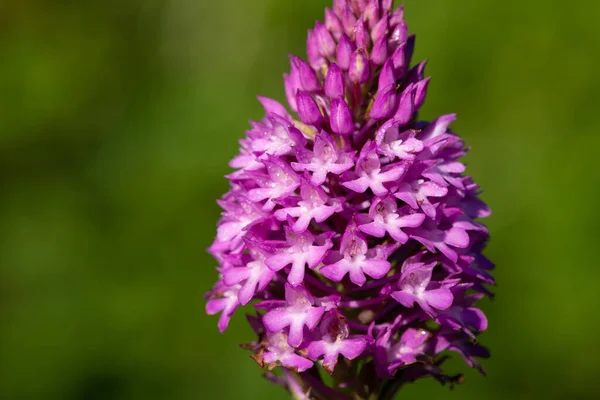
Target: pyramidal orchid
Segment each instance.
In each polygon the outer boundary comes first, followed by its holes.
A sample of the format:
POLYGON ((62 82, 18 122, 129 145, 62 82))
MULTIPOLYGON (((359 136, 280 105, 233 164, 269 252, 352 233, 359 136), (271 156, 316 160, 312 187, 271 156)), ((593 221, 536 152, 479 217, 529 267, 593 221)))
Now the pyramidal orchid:
POLYGON ((256 310, 246 317, 257 336, 244 345, 270 381, 287 389, 295 399, 392 399, 402 385, 427 376, 444 383, 457 383, 463 378, 446 374, 442 366, 448 352, 458 352, 468 365, 484 372, 478 359, 490 355, 475 339, 489 321, 475 303, 491 294, 493 264, 482 254, 489 232, 478 220, 491 212, 479 198, 479 188, 466 173, 460 160, 467 150, 462 140, 448 128, 457 116, 448 113, 430 122, 419 120, 418 113, 424 102, 430 79, 424 76, 425 63, 411 64, 416 37, 408 34, 402 7, 395 8, 392 0, 334 0, 331 8, 326 8, 324 20, 308 31, 306 58, 290 56, 290 71, 283 76, 287 105, 259 96, 266 113, 261 122, 253 122, 241 144, 240 153, 231 161, 230 190, 218 202, 223 211, 210 252, 218 262, 219 279, 207 296, 206 313, 219 314, 218 329, 224 331, 237 308, 248 305, 256 310), (333 376, 323 380, 323 373, 333 376))

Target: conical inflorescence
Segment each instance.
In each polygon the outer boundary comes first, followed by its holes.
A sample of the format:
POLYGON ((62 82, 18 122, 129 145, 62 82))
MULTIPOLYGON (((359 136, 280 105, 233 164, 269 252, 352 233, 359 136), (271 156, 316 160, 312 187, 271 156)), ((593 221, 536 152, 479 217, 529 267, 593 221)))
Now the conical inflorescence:
POLYGON ((484 296, 492 296, 485 285, 493 285, 492 264, 482 253, 489 236, 486 227, 476 220, 490 215, 488 207, 478 198, 479 190, 459 160, 467 151, 462 140, 447 127, 456 119, 454 114, 443 115, 429 123, 416 118, 425 98, 429 81, 424 75, 425 62, 411 66, 415 38, 408 34, 402 8, 394 9, 392 0, 334 0, 332 9, 326 8, 324 22, 316 22, 307 39, 307 60, 290 55, 291 71, 283 76, 288 108, 273 99, 258 97, 267 114, 261 122, 254 122, 241 143, 240 153, 231 162, 230 189, 218 202, 223 211, 210 252, 218 262, 219 280, 208 294, 206 310, 210 314, 220 313, 218 327, 223 332, 237 307, 252 303, 258 312, 247 318, 259 338, 246 346, 261 367, 282 369, 265 373, 273 382, 283 385, 298 399, 391 398, 401 384, 429 375, 445 383, 460 380, 443 373, 441 366, 446 350, 458 352, 468 365, 482 370, 475 357, 488 357, 487 350, 477 344, 476 335, 487 328, 486 316, 474 304, 484 296), (318 372, 319 366, 334 377, 327 385, 318 372))

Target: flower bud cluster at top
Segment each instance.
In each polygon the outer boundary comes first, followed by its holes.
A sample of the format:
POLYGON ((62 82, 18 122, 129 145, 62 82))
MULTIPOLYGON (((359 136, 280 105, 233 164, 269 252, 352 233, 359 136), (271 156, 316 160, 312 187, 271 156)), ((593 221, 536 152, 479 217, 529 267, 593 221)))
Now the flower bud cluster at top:
POLYGON ((457 380, 441 372, 442 351, 459 352, 467 364, 483 371, 475 358, 489 356, 474 338, 487 327, 486 317, 474 304, 482 297, 492 295, 485 285, 493 285, 492 263, 481 254, 488 238, 487 228, 475 219, 490 215, 488 207, 478 197, 479 190, 459 160, 467 151, 462 140, 447 128, 456 119, 454 114, 443 115, 431 122, 418 121, 417 114, 425 99, 430 78, 424 77, 425 62, 411 66, 415 37, 408 34, 402 8, 394 9, 393 0, 334 0, 332 9, 326 8, 324 23, 317 22, 307 35, 307 61, 290 55, 291 71, 283 76, 289 109, 275 100, 259 97, 267 116, 260 122, 254 122, 241 143, 240 154, 231 161, 230 189, 218 202, 223 211, 210 252, 218 262, 219 279, 207 296, 207 313, 221 313, 217 327, 224 332, 235 309, 255 301, 256 315, 247 317, 259 339, 246 346, 262 367, 282 366, 283 374, 266 373, 271 380, 284 386, 297 398, 348 398, 350 393, 365 399, 374 394, 391 397, 400 384, 429 375, 443 382, 457 380), (333 383, 327 386, 317 372, 318 364, 334 377, 333 383))

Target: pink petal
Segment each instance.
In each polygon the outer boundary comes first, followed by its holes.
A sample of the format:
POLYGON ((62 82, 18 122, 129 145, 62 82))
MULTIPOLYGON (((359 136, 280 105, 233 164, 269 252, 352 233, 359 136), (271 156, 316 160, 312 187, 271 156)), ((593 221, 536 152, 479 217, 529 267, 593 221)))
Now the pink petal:
POLYGON ((353 191, 358 193, 362 193, 366 191, 369 187, 369 183, 367 179, 368 178, 362 177, 355 180, 349 181, 342 183, 343 186, 353 191))
POLYGON ((336 282, 340 282, 347 273, 348 272, 347 263, 348 262, 344 259, 337 261, 336 263, 324 266, 319 271, 326 277, 331 280, 336 282))
POLYGON ((303 335, 304 325, 303 321, 291 319, 289 327, 288 344, 293 347, 299 347, 303 340, 303 335))
POLYGON ((297 368, 298 372, 302 372, 307 370, 314 366, 312 362, 298 355, 293 353, 289 353, 282 357, 281 362, 283 366, 291 368, 297 368))
POLYGON ((440 289, 430 290, 423 293, 423 298, 433 307, 440 310, 446 310, 451 306, 453 301, 453 297, 452 293, 449 289, 441 288, 440 289))
POLYGON ((313 360, 316 360, 325 353, 325 349, 324 342, 320 340, 320 341, 311 342, 307 348, 308 353, 308 357, 313 360))
POLYGON ((375 222, 370 223, 357 226, 359 230, 372 236, 381 238, 385 235, 386 231, 384 227, 379 223, 375 222))
POLYGON ((464 321, 467 325, 472 327, 476 330, 481 332, 486 330, 488 325, 487 318, 484 313, 480 310, 476 308, 468 308, 463 311, 462 316, 464 321))
POLYGON ((273 271, 278 271, 282 269, 286 266, 293 262, 293 256, 288 253, 280 253, 269 257, 265 260, 265 264, 273 271))
POLYGON ((359 356, 364 350, 366 346, 366 340, 357 338, 355 339, 350 339, 344 340, 340 346, 339 351, 343 356, 351 360, 359 356))
POLYGON ((390 294, 392 298, 393 298, 405 307, 412 308, 416 299, 414 295, 407 293, 403 291, 397 291, 390 294))
POLYGON ((213 299, 207 302, 206 306, 205 307, 206 313, 209 315, 213 315, 221 311, 226 307, 229 300, 225 298, 222 298, 218 299, 213 299))
POLYGON ((276 333, 280 332, 285 328, 290 325, 289 314, 288 310, 282 309, 277 309, 269 312, 263 317, 263 323, 265 327, 268 331, 272 333, 276 333))
POLYGON ((369 260, 365 261, 361 268, 364 273, 375 279, 379 279, 386 275, 389 271, 392 265, 388 261, 384 260, 369 260))
POLYGON ((359 286, 363 286, 366 281, 366 277, 361 268, 355 267, 349 270, 349 275, 350 281, 359 286))
POLYGON ((448 244, 455 247, 462 248, 466 248, 469 243, 469 234, 463 229, 454 227, 445 232, 445 236, 444 241, 448 244))

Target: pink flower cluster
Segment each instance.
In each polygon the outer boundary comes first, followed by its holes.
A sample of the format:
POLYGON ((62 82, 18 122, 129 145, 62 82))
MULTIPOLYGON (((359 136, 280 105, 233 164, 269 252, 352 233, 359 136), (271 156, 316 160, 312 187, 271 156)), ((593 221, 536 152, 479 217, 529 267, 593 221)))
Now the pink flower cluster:
POLYGON ((469 365, 482 369, 474 357, 487 357, 487 351, 475 343, 475 335, 488 327, 485 315, 473 304, 490 293, 486 287, 495 283, 489 272, 494 266, 482 254, 489 233, 477 219, 490 215, 489 209, 478 197, 479 190, 459 160, 466 152, 463 141, 448 129, 456 115, 444 115, 431 122, 418 121, 417 113, 425 100, 429 79, 424 77, 424 63, 410 67, 415 37, 408 35, 402 8, 394 10, 392 0, 337 0, 307 35, 308 61, 290 55, 291 70, 284 78, 289 110, 275 100, 259 97, 266 111, 265 119, 254 123, 241 143, 241 152, 229 163, 236 171, 227 176, 232 186, 218 203, 224 210, 210 251, 218 262, 219 280, 208 295, 207 313, 221 313, 218 326, 223 332, 236 308, 253 302, 258 314, 248 318, 259 339, 247 345, 258 364, 270 368, 283 366, 283 375, 267 374, 272 381, 282 384, 298 398, 346 398, 351 392, 366 397, 375 393, 388 396, 403 382, 430 375, 444 382, 457 380, 442 373, 440 352, 458 351, 469 365), (318 364, 335 377, 333 386, 326 385, 315 371, 318 364))

